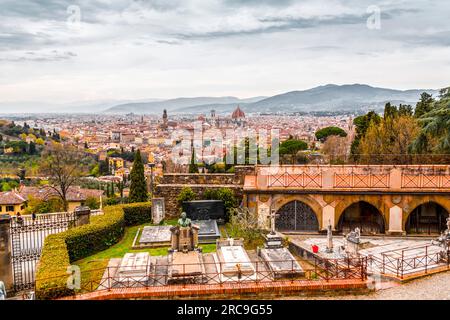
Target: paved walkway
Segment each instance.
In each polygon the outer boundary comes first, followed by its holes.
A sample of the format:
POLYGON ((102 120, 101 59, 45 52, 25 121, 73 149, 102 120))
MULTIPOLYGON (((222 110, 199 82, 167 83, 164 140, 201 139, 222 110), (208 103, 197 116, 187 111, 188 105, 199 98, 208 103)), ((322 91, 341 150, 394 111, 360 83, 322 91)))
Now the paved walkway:
POLYGON ((440 273, 416 280, 397 286, 386 289, 376 291, 376 292, 366 295, 342 295, 326 296, 306 297, 294 296, 284 298, 286 299, 317 300, 317 299, 336 300, 450 300, 450 271, 448 272, 440 273))

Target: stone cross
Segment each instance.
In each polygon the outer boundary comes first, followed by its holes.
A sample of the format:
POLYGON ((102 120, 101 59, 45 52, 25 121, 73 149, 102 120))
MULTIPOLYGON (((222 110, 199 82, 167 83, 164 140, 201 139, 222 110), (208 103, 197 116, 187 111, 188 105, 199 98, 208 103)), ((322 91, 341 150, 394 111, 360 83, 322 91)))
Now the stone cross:
POLYGON ((327 227, 327 251, 328 253, 332 253, 333 251, 333 245, 332 232, 332 228, 331 221, 329 221, 329 223, 327 227))

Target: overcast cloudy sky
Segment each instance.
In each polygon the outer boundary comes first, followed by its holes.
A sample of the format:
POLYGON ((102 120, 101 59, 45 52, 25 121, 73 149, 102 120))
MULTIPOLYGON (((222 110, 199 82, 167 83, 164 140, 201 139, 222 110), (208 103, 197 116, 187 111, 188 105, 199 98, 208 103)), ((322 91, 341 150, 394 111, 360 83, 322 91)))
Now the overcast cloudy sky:
POLYGON ((450 85, 450 1, 446 0, 323 0, 110 0, 81 0, 75 1, 35 0, 0 0, 0 102, 35 101, 67 102, 71 101, 121 99, 170 98, 184 96, 220 96, 231 95, 245 97, 276 94, 292 90, 299 90, 329 83, 364 83, 376 86, 404 89, 415 88, 438 88, 450 85), (373 4, 381 9, 381 29, 373 28, 374 15, 373 4))

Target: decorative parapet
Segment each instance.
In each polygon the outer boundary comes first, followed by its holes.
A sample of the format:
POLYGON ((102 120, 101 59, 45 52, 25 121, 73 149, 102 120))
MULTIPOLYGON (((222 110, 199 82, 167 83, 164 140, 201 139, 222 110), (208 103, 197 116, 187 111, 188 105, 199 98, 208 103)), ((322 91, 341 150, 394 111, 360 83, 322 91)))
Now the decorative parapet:
POLYGON ((353 190, 357 189, 362 190, 399 191, 406 190, 410 191, 417 190, 437 190, 441 192, 447 190, 450 192, 450 166, 446 165, 432 166, 417 166, 401 165, 397 166, 377 165, 367 165, 363 166, 353 165, 343 165, 339 166, 327 165, 295 165, 291 166, 280 166, 276 167, 264 166, 257 167, 255 175, 247 175, 245 180, 244 189, 274 190, 281 189, 332 190, 353 190))

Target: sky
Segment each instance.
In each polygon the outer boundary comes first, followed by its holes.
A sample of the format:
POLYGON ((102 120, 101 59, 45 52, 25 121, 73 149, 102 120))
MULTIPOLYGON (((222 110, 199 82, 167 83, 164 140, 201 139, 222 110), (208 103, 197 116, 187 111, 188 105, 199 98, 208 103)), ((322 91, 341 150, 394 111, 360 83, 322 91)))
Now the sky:
POLYGON ((206 96, 233 96, 244 98, 255 96, 268 96, 294 90, 302 90, 325 84, 345 84, 362 83, 380 87, 400 89, 435 89, 450 85, 450 1, 446 0, 319 0, 81 0, 75 1, 33 0, 0 0, 0 102, 44 101, 58 104, 76 101, 137 100, 143 99, 206 96))

